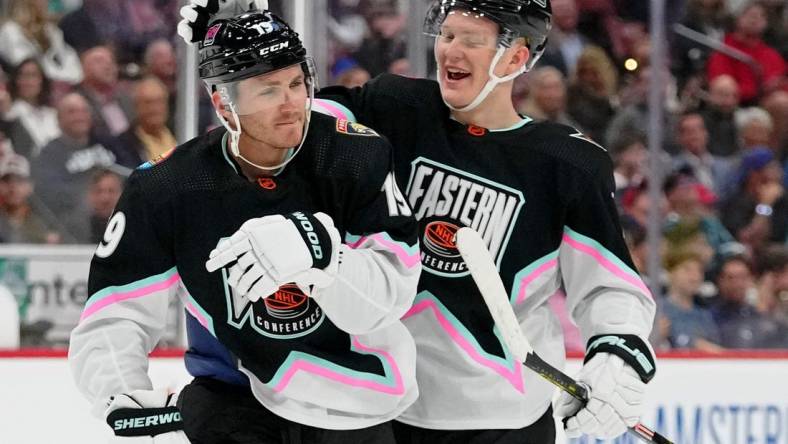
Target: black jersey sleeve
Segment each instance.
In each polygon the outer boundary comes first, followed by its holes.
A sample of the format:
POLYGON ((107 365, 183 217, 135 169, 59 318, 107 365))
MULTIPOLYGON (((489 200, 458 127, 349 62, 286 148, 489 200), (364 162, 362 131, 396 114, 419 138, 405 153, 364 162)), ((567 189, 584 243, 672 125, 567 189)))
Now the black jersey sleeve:
POLYGON ((393 131, 400 131, 414 119, 421 119, 428 115, 435 119, 443 118, 448 111, 442 101, 437 83, 431 80, 407 78, 391 74, 381 74, 361 87, 351 88, 332 86, 321 89, 313 105, 313 110, 341 119, 365 124, 389 137, 393 131))
POLYGON ((162 336, 166 325, 168 304, 178 291, 180 280, 171 252, 170 221, 164 206, 157 206, 152 194, 146 193, 145 171, 136 171, 129 179, 91 263, 88 286, 89 294, 79 324, 71 333, 69 357, 72 372, 79 388, 94 405, 94 414, 101 416, 109 396, 134 390, 152 388, 147 373, 148 355, 162 336))
POLYGON ((338 327, 350 333, 357 334, 373 331, 397 322, 410 307, 414 298, 421 268, 416 222, 408 205, 397 185, 394 175, 391 147, 384 138, 374 136, 375 140, 364 149, 376 152, 367 165, 366 174, 357 183, 351 210, 340 251, 340 259, 337 283, 318 296, 318 300, 326 313, 338 327))
POLYGON ((650 293, 633 264, 623 238, 614 198, 614 187, 612 160, 602 148, 592 142, 579 138, 573 142, 583 160, 564 175, 572 177, 570 186, 571 194, 567 199, 566 217, 559 254, 559 264, 564 285, 567 295, 567 307, 575 322, 580 328, 585 340, 600 334, 632 334, 644 339, 649 336, 655 311, 655 304, 650 293))

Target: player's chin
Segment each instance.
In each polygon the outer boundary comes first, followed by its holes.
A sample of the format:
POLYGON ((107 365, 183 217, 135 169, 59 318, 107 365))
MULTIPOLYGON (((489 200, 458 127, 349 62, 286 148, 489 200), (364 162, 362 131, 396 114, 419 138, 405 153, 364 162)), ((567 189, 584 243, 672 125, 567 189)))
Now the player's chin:
POLYGON ((277 133, 276 135, 279 142, 277 146, 289 148, 297 146, 301 142, 303 131, 301 124, 297 125, 290 125, 277 128, 277 133))
POLYGON ((457 91, 447 90, 443 90, 442 95, 444 102, 450 105, 451 107, 459 109, 464 107, 468 105, 470 101, 465 94, 461 94, 457 91))

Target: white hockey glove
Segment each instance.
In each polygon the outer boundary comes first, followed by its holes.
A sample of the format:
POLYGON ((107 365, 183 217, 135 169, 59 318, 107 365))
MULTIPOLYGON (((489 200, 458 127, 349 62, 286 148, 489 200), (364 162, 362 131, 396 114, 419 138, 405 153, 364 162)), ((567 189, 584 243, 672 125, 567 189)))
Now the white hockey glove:
POLYGON ((268 0, 191 0, 189 4, 182 7, 180 13, 182 20, 178 23, 177 32, 188 45, 203 40, 208 27, 209 22, 216 19, 232 17, 247 11, 258 10, 264 10, 268 8, 268 0))
POLYGON ((585 362, 576 379, 590 388, 588 403, 584 406, 577 399, 566 393, 561 393, 556 403, 556 416, 565 418, 564 424, 567 437, 574 438, 583 434, 600 439, 611 439, 624 433, 628 428, 638 423, 642 414, 646 384, 654 376, 655 368, 653 355, 644 341, 633 335, 600 335, 590 339, 585 362))
POLYGON ((116 434, 110 442, 114 444, 189 444, 189 440, 182 430, 183 426, 182 418, 176 406, 177 394, 169 393, 165 388, 156 390, 137 390, 127 394, 120 394, 112 397, 106 412, 106 421, 116 434))
POLYGON ((246 296, 253 302, 271 295, 281 286, 288 283, 295 283, 306 295, 310 295, 312 287, 325 288, 332 284, 338 269, 339 249, 341 238, 330 217, 323 213, 296 212, 286 215, 276 215, 248 220, 229 238, 219 242, 206 263, 206 269, 210 272, 229 265, 228 284, 242 296, 246 296))

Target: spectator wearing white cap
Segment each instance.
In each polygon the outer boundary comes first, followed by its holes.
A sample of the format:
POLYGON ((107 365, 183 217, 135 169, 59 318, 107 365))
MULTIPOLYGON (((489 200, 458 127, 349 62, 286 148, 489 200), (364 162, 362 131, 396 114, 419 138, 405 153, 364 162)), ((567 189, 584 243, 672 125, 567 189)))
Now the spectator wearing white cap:
POLYGON ((30 167, 27 159, 18 154, 10 154, 0 165, 0 236, 4 242, 13 243, 55 243, 59 242, 59 236, 39 214, 30 201, 33 191, 33 185, 30 179, 30 167))

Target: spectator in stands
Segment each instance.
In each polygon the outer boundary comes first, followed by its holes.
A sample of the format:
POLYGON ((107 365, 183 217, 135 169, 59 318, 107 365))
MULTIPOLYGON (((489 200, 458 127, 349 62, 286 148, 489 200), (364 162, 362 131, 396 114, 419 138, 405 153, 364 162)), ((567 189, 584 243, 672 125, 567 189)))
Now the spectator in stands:
MULTIPOLYGON (((632 83, 627 88, 627 95, 632 103, 619 109, 609 124, 605 133, 605 146, 614 146, 619 138, 625 135, 636 134, 645 139, 646 135, 646 130, 649 126, 648 96, 649 96, 651 72, 652 68, 647 67, 637 71, 632 83)), ((675 125, 675 116, 669 110, 665 109, 663 124, 663 148, 669 153, 675 153, 677 150, 675 146, 673 134, 675 125)), ((669 94, 667 84, 663 93, 666 98, 669 94)), ((664 75, 670 75, 666 71, 664 75)))
POLYGON ((59 26, 62 31, 65 42, 71 46, 79 53, 86 50, 111 41, 115 28, 119 27, 122 20, 122 11, 118 8, 116 0, 83 0, 80 8, 66 14, 59 22, 59 26))
MULTIPOLYGON (((177 107, 178 87, 177 81, 178 77, 176 56, 174 47, 170 41, 165 39, 156 39, 149 44, 145 51, 144 60, 143 72, 145 76, 152 76, 161 81, 169 92, 167 126, 171 129, 175 127, 174 113, 177 107)), ((200 131, 205 128, 205 122, 203 106, 210 108, 210 104, 207 95, 198 93, 200 101, 204 102, 198 111, 200 114, 200 131)), ((208 113, 212 117, 214 113, 208 113)), ((204 92, 201 88, 200 92, 204 92)))
POLYGON ((618 143, 610 147, 610 153, 613 159, 614 165, 614 178, 617 191, 639 186, 648 176, 647 165, 649 153, 642 138, 635 134, 619 138, 618 143))
POLYGON ((9 90, 9 86, 7 76, 2 64, 0 64, 0 132, 3 136, 0 140, 4 145, 9 145, 13 152, 15 146, 26 147, 31 147, 34 143, 30 135, 21 122, 17 119, 11 119, 8 115, 14 100, 9 90))
POLYGON ((667 338, 672 348, 681 349, 692 349, 709 352, 717 352, 722 350, 720 333, 710 313, 706 310, 695 306, 694 299, 703 282, 703 263, 698 254, 688 250, 683 250, 669 253, 665 260, 666 269, 669 273, 669 285, 666 296, 661 305, 662 316, 669 322, 667 338))
POLYGON ((63 32, 65 40, 80 53, 100 45, 110 44, 117 49, 122 64, 141 61, 148 43, 158 38, 171 37, 176 27, 177 8, 180 3, 176 0, 83 0, 81 7, 62 18, 59 25, 63 32))
MULTIPOLYGON (((177 100, 181 90, 177 82, 178 75, 176 54, 172 44, 169 40, 160 38, 151 42, 145 50, 143 72, 144 74, 158 78, 166 87, 169 92, 167 127, 172 131, 175 127, 175 113, 178 107, 177 100)), ((206 132, 214 123, 215 114, 208 95, 202 85, 197 85, 194 94, 198 95, 198 133, 206 132)))
POLYGON ((47 243, 58 243, 60 238, 56 231, 51 228, 40 215, 35 207, 31 204, 30 199, 33 193, 33 185, 30 179, 30 167, 27 159, 18 154, 12 154, 0 161, 0 239, 8 243, 24 243, 28 244, 47 243))
MULTIPOLYGON (((648 226, 649 215, 652 205, 651 198, 648 191, 648 184, 644 181, 638 186, 627 188, 622 194, 621 202, 622 208, 621 219, 629 219, 633 221, 643 228, 648 226)), ((663 215, 667 214, 667 202, 662 195, 659 204, 659 214, 663 215)))
POLYGON ((329 2, 328 30, 332 38, 333 42, 337 44, 339 52, 343 54, 347 53, 351 53, 359 48, 368 30, 366 20, 359 11, 359 0, 333 0, 329 2))
POLYGON ((567 94, 565 79, 562 73, 557 69, 551 66, 544 66, 534 70, 526 77, 529 84, 529 93, 524 103, 517 108, 519 113, 536 120, 545 120, 575 127, 582 131, 578 124, 573 121, 566 112, 567 94))
POLYGON ((776 153, 780 153, 779 156, 782 156, 781 160, 785 161, 788 154, 788 92, 784 91, 776 91, 765 98, 762 102, 762 106, 769 114, 773 123, 773 128, 771 140, 768 145, 774 149, 776 153))
POLYGON ((169 93, 164 84, 158 78, 150 76, 136 82, 133 88, 133 97, 137 119, 129 129, 118 137, 115 152, 117 159, 117 163, 132 169, 144 162, 154 159, 177 145, 175 138, 166 125, 169 114, 169 93))
POLYGON ((757 66, 757 69, 720 52, 716 52, 711 55, 708 62, 707 73, 710 81, 720 75, 725 74, 731 75, 738 83, 741 95, 742 102, 751 105, 757 102, 764 92, 769 92, 778 88, 785 82, 787 69, 785 61, 777 51, 765 43, 762 38, 767 26, 767 18, 765 9, 759 0, 755 0, 747 3, 736 16, 733 32, 726 34, 724 38, 725 44, 749 56, 757 66))
MULTIPOLYGON (((730 16, 727 7, 726 0, 688 0, 685 17, 679 21, 683 26, 700 33, 714 40, 722 41, 730 16)), ((673 56, 672 60, 674 72, 682 85, 689 78, 703 72, 711 50, 708 46, 682 36, 676 35, 672 50, 673 56)))
POLYGON ((333 80, 333 84, 340 85, 349 88, 361 86, 370 79, 370 74, 353 59, 350 57, 343 57, 336 61, 333 66, 331 72, 333 80))
POLYGON ((160 80, 168 90, 174 92, 177 87, 177 61, 175 51, 172 44, 169 40, 163 39, 156 39, 149 44, 144 53, 144 70, 146 74, 154 76, 160 80))
POLYGON ((113 171, 106 169, 97 169, 92 175, 86 198, 89 210, 88 214, 76 213, 71 220, 66 221, 67 227, 78 243, 91 244, 97 244, 101 241, 108 222, 123 190, 123 178, 113 171))
POLYGON ((585 47, 578 59, 568 89, 567 112, 572 120, 576 122, 585 130, 587 135, 596 141, 603 141, 606 128, 616 112, 612 102, 617 94, 618 82, 618 77, 616 69, 613 63, 604 51, 598 46, 589 45, 585 47))
POLYGON ((648 250, 647 233, 646 228, 633 220, 635 219, 621 219, 622 227, 626 243, 636 269, 643 278, 647 278, 647 271, 648 250))
POLYGON ((551 0, 553 26, 545 51, 540 60, 541 66, 552 66, 559 70, 564 76, 569 76, 575 69, 577 61, 588 42, 586 38, 579 33, 577 28, 579 16, 576 0, 551 0))
POLYGON ((785 189, 783 185, 782 168, 775 158, 772 150, 765 148, 755 148, 744 154, 737 176, 738 186, 731 198, 721 206, 721 219, 730 232, 740 242, 749 247, 751 251, 756 251, 767 242, 784 243, 788 234, 788 200, 785 195, 785 189))
POLYGON ((715 250, 710 244, 703 230, 699 220, 690 220, 674 219, 675 213, 669 213, 669 219, 663 230, 665 242, 665 251, 667 256, 685 251, 690 251, 697 255, 701 263, 704 274, 713 270, 715 257, 715 250))
POLYGON ((76 90, 87 99, 90 104, 93 122, 97 133, 103 135, 117 136, 128 129, 132 114, 130 100, 124 92, 118 87, 118 68, 113 50, 107 46, 97 46, 84 51, 81 56, 84 73, 84 80, 76 90))
POLYGON ((14 143, 15 151, 29 158, 37 156, 43 146, 60 135, 60 131, 55 110, 49 106, 49 97, 50 89, 49 80, 45 77, 40 64, 34 59, 29 59, 22 62, 12 71, 10 91, 13 102, 9 110, 5 115, 5 119, 18 121, 32 144, 26 145, 19 143, 14 143))
MULTIPOLYGON (((114 154, 102 145, 91 140, 92 123, 89 105, 86 99, 78 93, 70 93, 62 98, 57 109, 62 136, 49 143, 43 150, 41 155, 33 162, 32 171, 37 195, 47 210, 62 222, 77 219, 76 213, 89 214, 85 197, 87 193, 91 177, 95 169, 114 166, 115 158, 114 154)), ((76 242, 76 237, 64 228, 63 239, 67 242, 76 242)))
POLYGON ((677 123, 677 140, 680 152, 673 156, 673 169, 676 170, 682 167, 687 166, 691 168, 696 179, 707 188, 717 194, 721 193, 726 182, 736 168, 736 164, 733 160, 711 154, 709 150, 709 137, 703 117, 698 112, 687 112, 679 117, 677 123))
POLYGON ((356 61, 374 77, 384 72, 390 72, 391 64, 405 57, 405 45, 404 34, 405 16, 399 12, 398 2, 394 0, 362 0, 359 6, 368 22, 369 34, 362 43, 360 48, 352 55, 356 61))
POLYGON ((26 59, 34 58, 38 60, 43 70, 45 76, 52 80, 72 84, 78 83, 82 78, 82 72, 78 57, 74 49, 65 43, 61 32, 56 26, 48 21, 48 2, 44 0, 11 0, 9 5, 8 18, 0 27, 0 57, 12 66, 16 66, 26 59))
POLYGON ((762 0, 762 4, 765 10, 768 23, 763 35, 763 40, 770 46, 775 48, 782 56, 784 60, 788 60, 788 4, 783 0, 762 0))
POLYGON ((664 183, 664 190, 668 204, 668 211, 665 224, 665 232, 672 244, 695 242, 700 242, 691 238, 699 233, 704 237, 705 245, 699 245, 697 251, 705 250, 709 248, 711 252, 705 264, 707 270, 718 264, 727 252, 741 248, 734 244, 735 240, 714 212, 709 210, 716 202, 716 196, 697 180, 689 168, 679 170, 667 177, 664 183))
POLYGON ((738 85, 732 76, 724 74, 716 77, 709 83, 708 99, 704 109, 700 111, 709 134, 709 152, 714 155, 725 157, 736 156, 739 152, 738 133, 734 118, 735 113, 739 105, 739 94, 738 85))
POLYGON ((718 297, 717 303, 712 309, 712 315, 720 330, 721 345, 728 348, 742 348, 746 349, 782 347, 786 345, 786 340, 782 333, 778 324, 770 317, 759 313, 754 305, 758 301, 750 263, 742 256, 733 256, 728 258, 723 262, 717 279, 718 297))
POLYGON ((757 284, 759 299, 757 308, 760 313, 772 315, 775 321, 779 323, 786 335, 788 341, 788 244, 773 244, 761 251, 755 259, 758 267, 759 273, 757 284))
POLYGON ((753 107, 738 110, 735 115, 735 121, 739 138, 739 142, 744 152, 756 147, 763 146, 768 146, 772 139, 772 135, 774 131, 774 123, 769 113, 761 108, 753 107))

